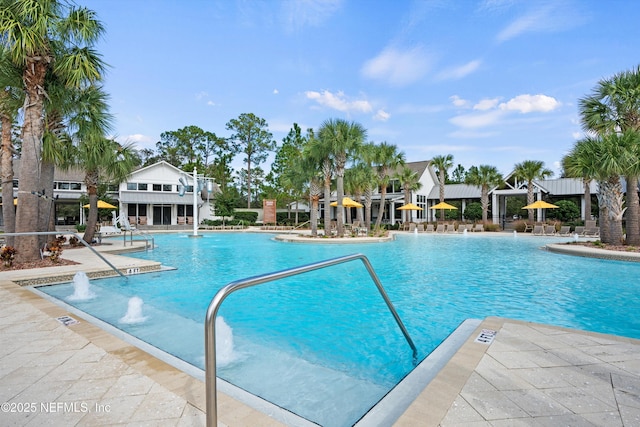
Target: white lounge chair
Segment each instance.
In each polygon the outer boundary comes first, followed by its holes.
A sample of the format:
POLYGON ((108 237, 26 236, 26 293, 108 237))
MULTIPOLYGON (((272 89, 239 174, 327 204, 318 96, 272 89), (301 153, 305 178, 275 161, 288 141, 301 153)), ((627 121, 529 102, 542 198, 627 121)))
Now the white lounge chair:
POLYGON ((544 228, 544 235, 555 235, 556 233, 555 225, 546 225, 544 228))

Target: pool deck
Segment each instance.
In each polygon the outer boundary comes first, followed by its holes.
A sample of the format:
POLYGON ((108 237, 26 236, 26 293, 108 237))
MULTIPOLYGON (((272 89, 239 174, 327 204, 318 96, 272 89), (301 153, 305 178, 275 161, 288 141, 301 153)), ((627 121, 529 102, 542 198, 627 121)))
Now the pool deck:
MULTIPOLYGON (((205 426, 205 388, 202 382, 69 312, 20 285, 44 276, 62 277, 82 270, 99 275, 110 269, 86 248, 64 251, 63 256, 81 264, 0 273, 0 418, 2 426, 73 425, 110 425, 127 426, 150 425, 205 426), (62 316, 72 316, 80 322, 66 326, 56 319, 62 316)), ((640 341, 631 339, 500 318, 486 318, 395 422, 395 426, 510 426, 524 425, 621 426, 640 425, 640 341), (476 340, 484 330, 485 340, 476 340)), ((282 426, 281 422, 218 391, 218 426, 282 426)), ((120 269, 153 269, 155 264, 118 255, 105 254, 111 262, 120 269)), ((102 253, 119 248, 114 244, 97 247, 102 253)))

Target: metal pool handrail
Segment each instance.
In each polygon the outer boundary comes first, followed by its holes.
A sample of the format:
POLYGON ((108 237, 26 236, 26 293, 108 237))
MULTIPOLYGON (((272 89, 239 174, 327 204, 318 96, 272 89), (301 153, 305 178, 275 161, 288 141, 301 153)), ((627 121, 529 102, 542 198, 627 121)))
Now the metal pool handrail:
POLYGON ((59 235, 70 234, 78 238, 79 242, 89 249, 97 256, 103 261, 119 275, 124 278, 127 277, 119 270, 101 254, 97 251, 78 234, 74 232, 68 231, 51 231, 49 232, 25 232, 3 233, 0 235, 4 236, 19 236, 42 235, 59 235))
POLYGON ((394 307, 369 261, 364 254, 353 254, 266 274, 230 282, 218 291, 210 303, 206 313, 205 328, 205 375, 206 397, 206 419, 208 427, 217 427, 217 394, 216 375, 215 320, 220 306, 227 296, 238 290, 324 268, 360 259, 367 269, 379 292, 387 305, 413 352, 414 365, 417 360, 417 349, 403 323, 394 307))

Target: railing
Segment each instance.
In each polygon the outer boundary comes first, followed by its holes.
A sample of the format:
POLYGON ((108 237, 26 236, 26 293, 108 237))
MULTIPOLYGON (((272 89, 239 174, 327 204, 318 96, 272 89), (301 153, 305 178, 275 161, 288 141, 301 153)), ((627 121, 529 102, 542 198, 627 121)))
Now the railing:
POLYGON ((217 403, 215 329, 215 321, 220 305, 233 292, 246 288, 296 275, 356 260, 361 260, 367 269, 378 290, 392 314, 413 352, 413 362, 417 364, 417 349, 376 274, 366 256, 362 254, 353 254, 280 271, 252 277, 228 283, 216 293, 207 310, 205 322, 205 375, 206 397, 206 419, 208 427, 217 427, 217 403))
POLYGON ((310 223, 310 221, 306 221, 306 222, 300 224, 293 228, 294 229, 289 230, 288 234, 290 234, 294 232, 296 230, 310 223))
POLYGON ((127 277, 121 272, 102 255, 98 252, 89 244, 78 234, 74 232, 60 232, 52 231, 50 232, 29 232, 7 233, 3 233, 2 236, 18 236, 41 235, 53 235, 70 234, 76 237, 84 246, 88 248, 102 260, 117 273, 122 277, 127 277))

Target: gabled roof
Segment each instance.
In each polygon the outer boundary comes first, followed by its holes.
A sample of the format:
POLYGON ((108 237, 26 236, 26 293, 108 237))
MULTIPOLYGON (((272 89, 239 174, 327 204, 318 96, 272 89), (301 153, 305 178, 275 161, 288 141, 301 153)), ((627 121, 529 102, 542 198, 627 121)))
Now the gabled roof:
POLYGON ((176 173, 180 174, 187 173, 175 166, 163 160, 155 163, 138 169, 134 171, 129 175, 132 177, 143 172, 163 167, 173 169, 176 173))

